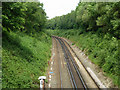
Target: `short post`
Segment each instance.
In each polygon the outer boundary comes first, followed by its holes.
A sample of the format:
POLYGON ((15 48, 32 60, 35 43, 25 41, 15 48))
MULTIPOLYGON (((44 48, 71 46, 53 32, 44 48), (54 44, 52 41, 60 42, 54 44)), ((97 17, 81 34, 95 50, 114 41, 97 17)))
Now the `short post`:
POLYGON ((46 76, 41 76, 37 79, 40 80, 40 90, 43 90, 45 87, 45 82, 46 76))

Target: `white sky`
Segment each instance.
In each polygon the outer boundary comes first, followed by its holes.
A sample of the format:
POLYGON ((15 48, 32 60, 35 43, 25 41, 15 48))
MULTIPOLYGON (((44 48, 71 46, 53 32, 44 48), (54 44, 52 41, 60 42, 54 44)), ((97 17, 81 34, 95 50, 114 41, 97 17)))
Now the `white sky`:
POLYGON ((75 10, 77 5, 78 5, 79 1, 80 0, 38 0, 45 5, 44 6, 43 9, 44 7, 46 14, 47 12, 47 15, 49 18, 50 19, 56 16, 59 16, 64 15, 71 12, 71 10, 75 10))

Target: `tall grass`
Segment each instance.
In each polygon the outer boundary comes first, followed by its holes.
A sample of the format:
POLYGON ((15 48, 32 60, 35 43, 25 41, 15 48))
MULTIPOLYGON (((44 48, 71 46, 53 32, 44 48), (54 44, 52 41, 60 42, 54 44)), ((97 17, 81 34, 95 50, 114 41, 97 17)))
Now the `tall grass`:
POLYGON ((43 32, 41 33, 35 33, 35 34, 31 36, 21 32, 11 32, 9 33, 5 32, 4 31, 3 36, 2 59, 2 87, 5 88, 38 88, 39 86, 39 82, 38 77, 42 75, 45 75, 47 64, 48 66, 47 62, 50 58, 51 54, 50 48, 51 50, 51 40, 50 36, 49 36, 43 32))

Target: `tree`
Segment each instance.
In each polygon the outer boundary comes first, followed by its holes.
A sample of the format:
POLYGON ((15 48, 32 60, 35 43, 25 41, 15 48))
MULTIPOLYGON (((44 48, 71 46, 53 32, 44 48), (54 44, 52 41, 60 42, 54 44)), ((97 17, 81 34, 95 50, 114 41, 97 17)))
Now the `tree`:
POLYGON ((43 4, 42 4, 38 2, 8 2, 10 3, 6 2, 3 2, 3 16, 2 14, 3 22, 3 31, 24 31, 28 33, 28 32, 41 31, 44 27, 46 20, 46 14, 43 9, 43 4))

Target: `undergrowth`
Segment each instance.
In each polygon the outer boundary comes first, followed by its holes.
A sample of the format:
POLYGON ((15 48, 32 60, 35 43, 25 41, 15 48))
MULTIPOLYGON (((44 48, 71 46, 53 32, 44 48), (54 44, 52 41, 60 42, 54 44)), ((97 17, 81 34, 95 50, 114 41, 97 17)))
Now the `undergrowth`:
POLYGON ((48 65, 47 61, 50 59, 51 53, 50 49, 51 47, 51 40, 50 36, 49 36, 43 32, 39 33, 35 33, 34 35, 28 35, 24 33, 20 32, 3 32, 3 37, 2 44, 3 42, 2 51, 2 88, 39 88, 39 82, 38 77, 44 75, 45 75, 47 65, 48 65))

